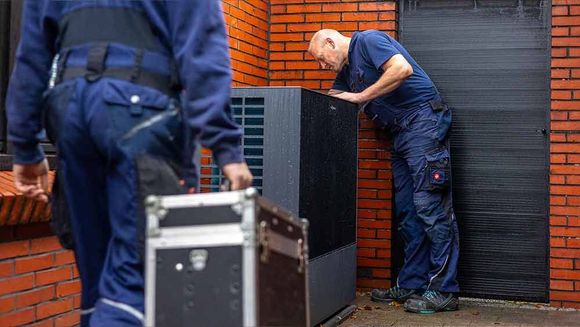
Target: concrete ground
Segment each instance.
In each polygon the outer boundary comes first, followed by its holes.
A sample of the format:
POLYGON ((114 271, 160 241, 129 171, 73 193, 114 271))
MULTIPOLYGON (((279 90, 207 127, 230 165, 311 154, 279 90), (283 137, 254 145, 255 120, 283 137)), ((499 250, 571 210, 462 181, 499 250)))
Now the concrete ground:
POLYGON ((580 326, 580 311, 568 309, 556 309, 543 304, 513 302, 508 301, 485 300, 460 298, 460 311, 440 313, 429 315, 422 315, 405 312, 401 304, 386 304, 370 302, 368 294, 359 294, 354 304, 358 307, 355 313, 341 323, 338 327, 372 327, 435 326, 439 327, 448 326, 467 326, 471 327, 494 326, 540 326, 544 327, 567 326, 580 326))

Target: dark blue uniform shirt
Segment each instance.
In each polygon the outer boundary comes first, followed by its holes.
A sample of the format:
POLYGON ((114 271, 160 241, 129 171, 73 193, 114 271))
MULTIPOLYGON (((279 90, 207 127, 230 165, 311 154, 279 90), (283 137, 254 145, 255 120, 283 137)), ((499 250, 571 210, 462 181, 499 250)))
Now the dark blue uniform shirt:
POLYGON ((184 88, 184 116, 194 135, 202 135, 201 144, 211 149, 219 166, 242 161, 240 128, 232 122, 229 109, 231 78, 228 44, 220 1, 200 0, 176 1, 143 0, 139 1, 117 0, 68 1, 40 0, 26 0, 24 6, 22 29, 24 35, 17 50, 16 61, 7 97, 8 138, 15 146, 15 163, 35 163, 41 161, 44 155, 38 144, 44 137, 42 122, 42 106, 43 93, 47 88, 51 64, 54 57, 61 50, 58 32, 58 22, 67 12, 86 7, 119 7, 134 8, 145 13, 162 44, 167 48, 167 54, 173 57, 177 65, 180 81, 184 88))
POLYGON ((395 55, 400 54, 409 62, 413 69, 413 74, 408 78, 394 91, 374 100, 373 105, 391 110, 396 117, 406 109, 428 101, 436 97, 438 93, 432 81, 425 72, 410 55, 403 46, 385 33, 375 30, 353 33, 348 54, 348 62, 338 74, 332 88, 338 90, 360 93, 377 81, 384 72, 381 66, 395 55))

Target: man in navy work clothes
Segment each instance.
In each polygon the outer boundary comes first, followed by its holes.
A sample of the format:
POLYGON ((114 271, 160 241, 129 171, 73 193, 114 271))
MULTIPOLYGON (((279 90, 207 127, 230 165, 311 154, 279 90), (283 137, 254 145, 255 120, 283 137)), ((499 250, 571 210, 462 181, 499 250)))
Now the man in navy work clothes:
POLYGON ((396 285, 388 289, 374 289, 371 294, 372 300, 385 302, 394 301, 405 301, 405 309, 412 312, 423 313, 454 310, 458 309, 456 271, 458 259, 458 233, 456 220, 452 205, 449 141, 448 133, 451 122, 451 111, 442 100, 435 86, 428 76, 399 43, 383 32, 372 30, 355 33, 351 39, 334 30, 325 29, 316 33, 310 43, 309 52, 320 64, 323 69, 330 69, 338 73, 329 94, 359 104, 366 114, 382 128, 388 129, 393 135, 392 165, 395 187, 395 213, 401 222, 399 230, 405 243, 405 262, 399 274, 396 285))
POLYGON ((231 120, 230 103, 231 70, 221 2, 204 0, 176 1, 143 0, 139 1, 106 0, 76 1, 27 0, 24 5, 21 39, 7 99, 9 138, 15 149, 14 170, 16 186, 24 195, 47 202, 47 161, 38 143, 45 138, 44 127, 58 150, 58 171, 64 185, 77 263, 82 284, 81 326, 142 326, 144 314, 144 282, 142 248, 142 199, 139 193, 138 159, 149 156, 179 167, 191 166, 193 147, 198 141, 213 151, 215 161, 230 181, 234 190, 251 186, 252 177, 243 159, 241 144, 242 130, 231 120))

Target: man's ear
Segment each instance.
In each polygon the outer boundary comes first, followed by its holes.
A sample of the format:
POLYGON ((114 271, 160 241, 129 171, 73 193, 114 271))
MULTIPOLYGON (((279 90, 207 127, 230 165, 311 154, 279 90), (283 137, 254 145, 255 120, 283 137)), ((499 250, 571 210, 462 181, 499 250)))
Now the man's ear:
POLYGON ((330 45, 333 50, 334 48, 335 50, 336 46, 334 42, 331 38, 327 38, 326 37, 325 42, 330 45))

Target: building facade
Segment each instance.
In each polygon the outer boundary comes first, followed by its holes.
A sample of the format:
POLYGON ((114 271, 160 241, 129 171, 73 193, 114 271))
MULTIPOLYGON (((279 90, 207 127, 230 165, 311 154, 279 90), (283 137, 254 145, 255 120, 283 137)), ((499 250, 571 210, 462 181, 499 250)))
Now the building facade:
MULTIPOLYGON (((466 295, 547 302, 556 307, 580 308, 580 132, 580 0, 403 0, 399 1, 277 0, 223 0, 233 64, 234 86, 300 86, 320 90, 330 89, 334 73, 319 70, 317 63, 306 52, 309 38, 320 28, 334 28, 348 35, 358 30, 377 29, 399 38, 440 87, 440 91, 454 107, 455 122, 453 134, 455 200, 461 232, 462 256, 459 273, 466 295)), ((14 191, 10 169, 10 149, 5 140, 5 120, 0 118, 0 213, 0 325, 67 326, 77 324, 80 287, 72 253, 62 249, 48 227, 47 207, 27 200, 14 191)), ((388 135, 375 129, 372 123, 361 115, 359 136, 358 207, 357 235, 358 241, 358 288, 390 287, 400 263, 401 257, 393 208, 393 187, 389 158, 390 141, 388 135)), ((2 110, 12 55, 18 37, 19 1, 2 1, 0 5, 0 101, 2 110)))

